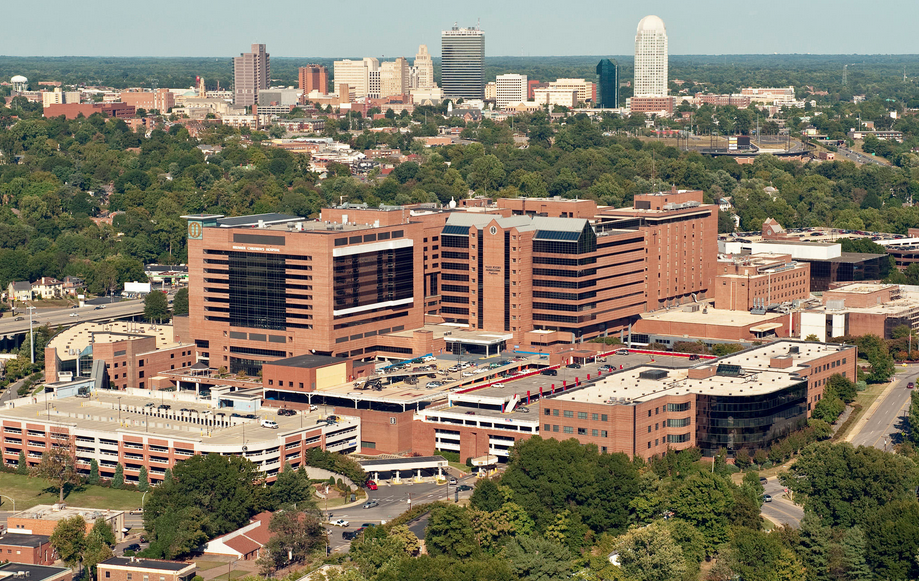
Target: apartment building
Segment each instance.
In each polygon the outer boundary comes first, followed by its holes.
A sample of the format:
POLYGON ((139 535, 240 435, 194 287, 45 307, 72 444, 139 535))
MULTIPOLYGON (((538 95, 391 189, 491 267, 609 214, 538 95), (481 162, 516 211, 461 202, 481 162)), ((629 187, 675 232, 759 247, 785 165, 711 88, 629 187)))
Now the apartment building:
POLYGON ((327 93, 329 86, 329 80, 327 68, 321 65, 315 64, 310 64, 305 67, 299 67, 298 72, 299 88, 303 95, 308 95, 311 91, 316 91, 320 94, 327 93))
POLYGON ((258 97, 259 91, 268 88, 270 80, 270 56, 266 51, 266 44, 252 44, 250 52, 241 54, 233 59, 234 73, 234 92, 233 103, 239 107, 249 107, 259 102, 258 97))

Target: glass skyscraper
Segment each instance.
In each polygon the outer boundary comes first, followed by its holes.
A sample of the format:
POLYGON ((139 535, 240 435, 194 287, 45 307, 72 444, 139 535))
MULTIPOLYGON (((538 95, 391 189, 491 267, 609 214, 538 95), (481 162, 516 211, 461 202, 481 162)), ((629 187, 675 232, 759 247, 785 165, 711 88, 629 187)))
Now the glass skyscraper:
POLYGON ((598 64, 596 68, 597 80, 597 101, 596 106, 600 108, 619 108, 618 95, 619 81, 617 64, 610 59, 603 59, 598 64))
POLYGON ((451 30, 442 31, 441 76, 441 84, 445 96, 449 98, 478 99, 484 99, 484 63, 485 41, 484 32, 477 28, 458 28, 455 24, 451 30))

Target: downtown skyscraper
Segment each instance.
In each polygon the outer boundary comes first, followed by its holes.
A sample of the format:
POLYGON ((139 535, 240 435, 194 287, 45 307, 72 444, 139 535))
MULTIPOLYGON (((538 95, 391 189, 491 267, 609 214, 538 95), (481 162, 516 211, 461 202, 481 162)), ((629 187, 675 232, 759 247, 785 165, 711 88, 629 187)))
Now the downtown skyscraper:
POLYGON ((664 23, 658 16, 650 15, 643 18, 638 25, 635 41, 634 88, 633 95, 637 97, 648 96, 665 96, 668 92, 668 39, 664 23))
POLYGON ((484 99, 484 69, 485 35, 478 27, 472 28, 460 28, 455 24, 451 29, 442 31, 441 71, 441 84, 445 96, 449 98, 478 99, 484 99))
POLYGON ((241 53, 239 57, 234 57, 234 104, 238 106, 250 106, 257 103, 259 90, 268 89, 270 78, 270 56, 266 51, 266 44, 252 44, 250 53, 241 53))

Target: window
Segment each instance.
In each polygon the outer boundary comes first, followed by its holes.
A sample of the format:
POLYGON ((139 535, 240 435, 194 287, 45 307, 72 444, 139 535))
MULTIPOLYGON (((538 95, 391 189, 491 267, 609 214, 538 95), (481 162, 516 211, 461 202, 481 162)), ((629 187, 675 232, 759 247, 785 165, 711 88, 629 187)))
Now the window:
POLYGON ((111 576, 111 572, 109 571, 105 571, 105 578, 110 578, 111 576))
POLYGON ((144 365, 144 360, 142 359, 141 358, 138 362, 138 366, 141 367, 145 366, 144 365))
POLYGON ((554 432, 558 432, 559 430, 558 431, 559 426, 557 425, 553 425, 552 427, 552 431, 554 432))
POLYGON ((568 434, 572 434, 573 432, 573 427, 569 426, 564 426, 563 428, 563 432, 568 434))
POLYGON ((606 422, 608 421, 608 417, 607 414, 601 414, 601 421, 606 422))
POLYGON ((556 408, 557 409, 553 409, 552 412, 553 416, 558 417, 559 415, 559 410, 556 408))
POLYGON ((601 430, 600 433, 601 437, 606 438, 608 434, 609 433, 605 430, 601 430))
POLYGON ((597 437, 598 435, 598 430, 596 429, 592 429, 592 433, 590 434, 594 437, 597 437))
POLYGON ((579 420, 580 419, 586 420, 587 418, 587 412, 578 412, 577 416, 579 420))
POLYGON ((585 428, 578 428, 577 433, 579 434, 577 435, 582 435, 586 436, 587 434, 587 429, 585 428))
POLYGON ((547 416, 551 415, 551 410, 548 408, 544 408, 544 415, 548 415, 547 416))
POLYGON ((598 414, 596 413, 592 413, 591 415, 591 419, 594 421, 598 420, 598 414))
POLYGON ((548 432, 549 430, 550 432, 550 424, 544 424, 544 430, 548 432))
POLYGON ((649 433, 651 433, 652 429, 651 431, 651 427, 649 424, 647 431, 649 433))
POLYGON ((573 418, 573 411, 571 410, 564 410, 564 414, 563 412, 564 417, 569 418, 573 418))

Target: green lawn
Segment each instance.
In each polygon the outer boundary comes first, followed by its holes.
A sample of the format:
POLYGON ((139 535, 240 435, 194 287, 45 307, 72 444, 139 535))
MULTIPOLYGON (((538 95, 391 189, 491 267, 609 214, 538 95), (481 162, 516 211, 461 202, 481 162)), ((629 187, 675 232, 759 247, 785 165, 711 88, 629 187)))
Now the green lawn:
MULTIPOLYGON (((248 571, 232 570, 232 575, 229 579, 233 580, 242 578, 253 574, 248 571)), ((212 581, 228 581, 228 575, 225 573, 219 576, 214 577, 212 581)))
POLYGON ((227 562, 217 561, 209 561, 195 560, 196 566, 199 571, 205 571, 219 567, 227 568, 227 562))
MULTIPOLYGON (((0 473, 0 489, 3 495, 11 497, 15 500, 16 510, 21 510, 40 504, 55 504, 58 500, 58 490, 50 486, 47 480, 9 473, 0 473)), ((87 485, 70 491, 65 496, 65 502, 70 505, 80 507, 105 509, 126 510, 138 508, 141 504, 142 493, 135 491, 113 489, 87 485)), ((1 497, 2 510, 12 510, 12 504, 7 498, 1 497)))

